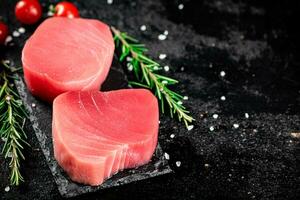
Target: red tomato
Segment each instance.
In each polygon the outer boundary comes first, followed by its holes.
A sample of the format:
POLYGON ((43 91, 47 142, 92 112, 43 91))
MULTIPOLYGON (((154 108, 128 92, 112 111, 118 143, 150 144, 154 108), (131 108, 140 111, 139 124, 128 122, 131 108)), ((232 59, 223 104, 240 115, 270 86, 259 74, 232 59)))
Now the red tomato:
POLYGON ((0 45, 4 44, 5 40, 8 35, 8 26, 2 22, 0 20, 0 45))
POLYGON ((54 9, 55 11, 54 16, 64 17, 73 18, 79 17, 79 12, 75 5, 72 3, 65 1, 63 2, 61 2, 56 5, 54 9))
POLYGON ((17 18, 21 23, 30 25, 35 23, 41 18, 42 12, 42 8, 38 0, 22 0, 18 1, 15 7, 15 14, 17 18))

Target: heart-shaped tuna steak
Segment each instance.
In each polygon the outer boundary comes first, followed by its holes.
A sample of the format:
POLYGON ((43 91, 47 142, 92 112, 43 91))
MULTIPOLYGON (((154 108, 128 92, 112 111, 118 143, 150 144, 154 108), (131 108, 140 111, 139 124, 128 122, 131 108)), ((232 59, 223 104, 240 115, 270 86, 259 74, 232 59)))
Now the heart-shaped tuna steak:
POLYGON ((72 180, 81 183, 92 185, 98 185, 117 172, 126 168, 133 168, 144 164, 150 161, 156 147, 157 141, 159 122, 159 113, 157 99, 150 91, 143 89, 124 89, 109 92, 91 91, 78 91, 68 92, 60 95, 53 101, 53 121, 52 127, 54 150, 55 157, 61 167, 68 173, 72 180))
POLYGON ((97 20, 80 18, 72 19, 61 17, 54 17, 46 20, 39 26, 31 37, 27 41, 22 52, 22 60, 25 80, 29 90, 35 95, 51 103, 55 97, 60 94, 67 91, 87 90, 98 89, 107 76, 113 58, 114 46, 114 41, 109 26, 97 20))

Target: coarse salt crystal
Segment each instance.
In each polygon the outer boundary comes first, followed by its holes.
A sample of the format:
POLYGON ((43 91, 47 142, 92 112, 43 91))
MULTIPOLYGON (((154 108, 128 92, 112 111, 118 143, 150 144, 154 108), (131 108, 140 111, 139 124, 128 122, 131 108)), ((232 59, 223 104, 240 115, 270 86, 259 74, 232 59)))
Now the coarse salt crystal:
POLYGON ((212 131, 214 131, 214 127, 212 126, 210 126, 209 130, 212 131))
POLYGON ((167 161, 168 159, 169 161, 170 157, 168 153, 164 153, 164 156, 167 161))
POLYGON ((37 104, 33 103, 30 105, 34 108, 37 106, 35 105, 37 104))
POLYGON ((21 34, 17 31, 13 31, 13 34, 12 32, 13 37, 19 37, 20 35, 21 34))
POLYGON ((239 128, 239 124, 235 124, 237 123, 233 124, 233 126, 235 129, 239 128))
POLYGON ((7 155, 7 157, 11 158, 13 154, 11 153, 13 152, 8 152, 7 155))
POLYGON ((247 118, 249 118, 249 114, 247 113, 245 113, 245 118, 249 119, 247 118))
POLYGON ((218 118, 218 114, 213 114, 213 118, 216 119, 218 118))
POLYGON ((12 36, 8 35, 6 38, 4 43, 5 45, 13 40, 12 36))
POLYGON ((168 56, 165 54, 160 54, 159 57, 159 59, 163 60, 164 59, 168 56))
POLYGON ((185 71, 183 70, 186 68, 182 67, 180 69, 181 71, 185 71))
POLYGON ((220 98, 223 102, 224 100, 225 102, 226 98, 225 96, 221 96, 220 98))
POLYGON ((226 75, 225 71, 221 71, 220 74, 221 77, 224 77, 226 75))
POLYGON ((147 28, 146 25, 142 25, 140 28, 141 31, 146 31, 147 28))
POLYGON ((53 16, 55 14, 51 11, 48 11, 47 14, 47 16, 53 16))
POLYGON ((175 134, 171 134, 170 137, 170 138, 174 138, 175 136, 175 134))
POLYGON ((6 191, 4 192, 9 192, 10 191, 10 187, 8 186, 6 186, 4 190, 6 191))
POLYGON ((127 63, 127 67, 128 71, 132 71, 133 69, 133 65, 131 63, 127 63))
POLYGON ((184 100, 188 100, 188 96, 184 96, 183 99, 184 100))
POLYGON ((158 37, 159 41, 160 39, 161 41, 166 39, 167 37, 167 36, 163 34, 159 34, 158 37))
POLYGON ((132 58, 128 56, 127 58, 126 56, 126 61, 128 62, 132 61, 132 58))
POLYGON ((8 65, 9 63, 10 65, 10 60, 3 60, 3 63, 8 65))
POLYGON ((18 30, 18 32, 23 34, 24 32, 25 34, 25 28, 24 27, 20 27, 18 30))
POLYGON ((107 4, 112 4, 113 2, 113 0, 107 0, 107 4))
POLYGON ((181 166, 181 161, 176 161, 176 166, 179 167, 181 166))
POLYGON ((178 7, 179 10, 181 10, 185 7, 184 6, 183 4, 179 4, 178 7))
POLYGON ((166 35, 168 35, 169 31, 168 33, 168 30, 165 30, 163 34, 166 35))
POLYGON ((168 81, 164 80, 161 82, 164 84, 168 84, 168 81))
POLYGON ((178 101, 177 103, 178 105, 182 105, 183 104, 182 101, 178 101))
POLYGON ((194 125, 190 125, 187 127, 188 131, 192 130, 194 127, 194 125))
POLYGON ((165 71, 169 71, 169 66, 167 65, 163 67, 165 68, 164 69, 165 71))
POLYGON ((155 70, 159 70, 159 67, 158 66, 154 66, 153 69, 155 70))

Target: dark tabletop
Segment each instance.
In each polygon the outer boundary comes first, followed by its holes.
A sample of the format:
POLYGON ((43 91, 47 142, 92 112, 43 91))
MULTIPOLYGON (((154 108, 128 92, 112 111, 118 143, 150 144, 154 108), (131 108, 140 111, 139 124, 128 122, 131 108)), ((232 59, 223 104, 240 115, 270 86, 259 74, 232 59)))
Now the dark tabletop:
MULTIPOLYGON (((160 61, 163 65, 168 65, 171 70, 161 72, 177 79, 181 82, 174 88, 189 97, 184 103, 196 119, 193 129, 189 131, 181 124, 165 115, 161 116, 160 143, 162 147, 170 156, 170 165, 175 173, 104 190, 75 198, 76 199, 299 199, 300 191, 299 177, 300 87, 300 51, 298 26, 300 17, 300 2, 296 0, 285 1, 273 0, 255 0, 251 1, 241 0, 165 0, 158 1, 134 0, 114 0, 112 5, 107 4, 106 0, 99 1, 93 0, 85 1, 76 1, 82 17, 99 19, 137 37, 149 47, 149 55, 158 60, 159 54, 166 54, 167 58, 160 61), (157 37, 166 30, 168 31, 167 39, 162 41, 157 37), (147 31, 139 30, 142 25, 146 25, 147 31), (183 9, 179 9, 179 4, 184 4, 183 9), (177 161, 181 162, 180 166, 175 165, 177 161), (171 138, 172 133, 175 137, 171 138)), ((5 199, 61 199, 58 191, 30 123, 27 123, 27 132, 31 147, 26 150, 26 160, 21 167, 26 181, 18 188, 10 187, 10 191, 5 192, 4 188, 9 185, 8 178, 7 162, 0 156, 0 198, 5 199)), ((14 45, 1 50, 1 55, 20 66, 21 47, 35 27, 26 27, 26 33, 13 40, 14 45)), ((9 24, 11 32, 22 26, 15 19, 13 13, 15 1, 9 0, 0 0, 1 17, 9 24)), ((52 1, 43 1, 45 9, 52 1)))

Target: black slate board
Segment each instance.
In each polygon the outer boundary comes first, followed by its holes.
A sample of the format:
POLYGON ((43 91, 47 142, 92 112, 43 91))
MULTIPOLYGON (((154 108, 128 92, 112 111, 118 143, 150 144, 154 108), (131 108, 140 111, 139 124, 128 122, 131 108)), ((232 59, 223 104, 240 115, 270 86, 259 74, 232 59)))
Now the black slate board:
MULTIPOLYGON (((32 96, 27 89, 22 76, 19 76, 16 82, 16 86, 25 106, 29 113, 29 117, 36 135, 51 171, 57 184, 60 194, 64 197, 71 197, 90 192, 96 191, 100 189, 108 188, 125 184, 135 181, 141 180, 165 174, 170 173, 171 170, 165 159, 163 152, 160 146, 158 145, 150 163, 135 169, 125 170, 118 173, 109 179, 105 181, 102 185, 95 187, 80 184, 73 182, 58 164, 54 158, 52 140, 52 133, 51 129, 52 123, 52 109, 50 105, 32 96)), ((127 79, 120 65, 119 65, 114 62, 107 79, 103 85, 101 90, 113 90, 127 87, 127 79)))

